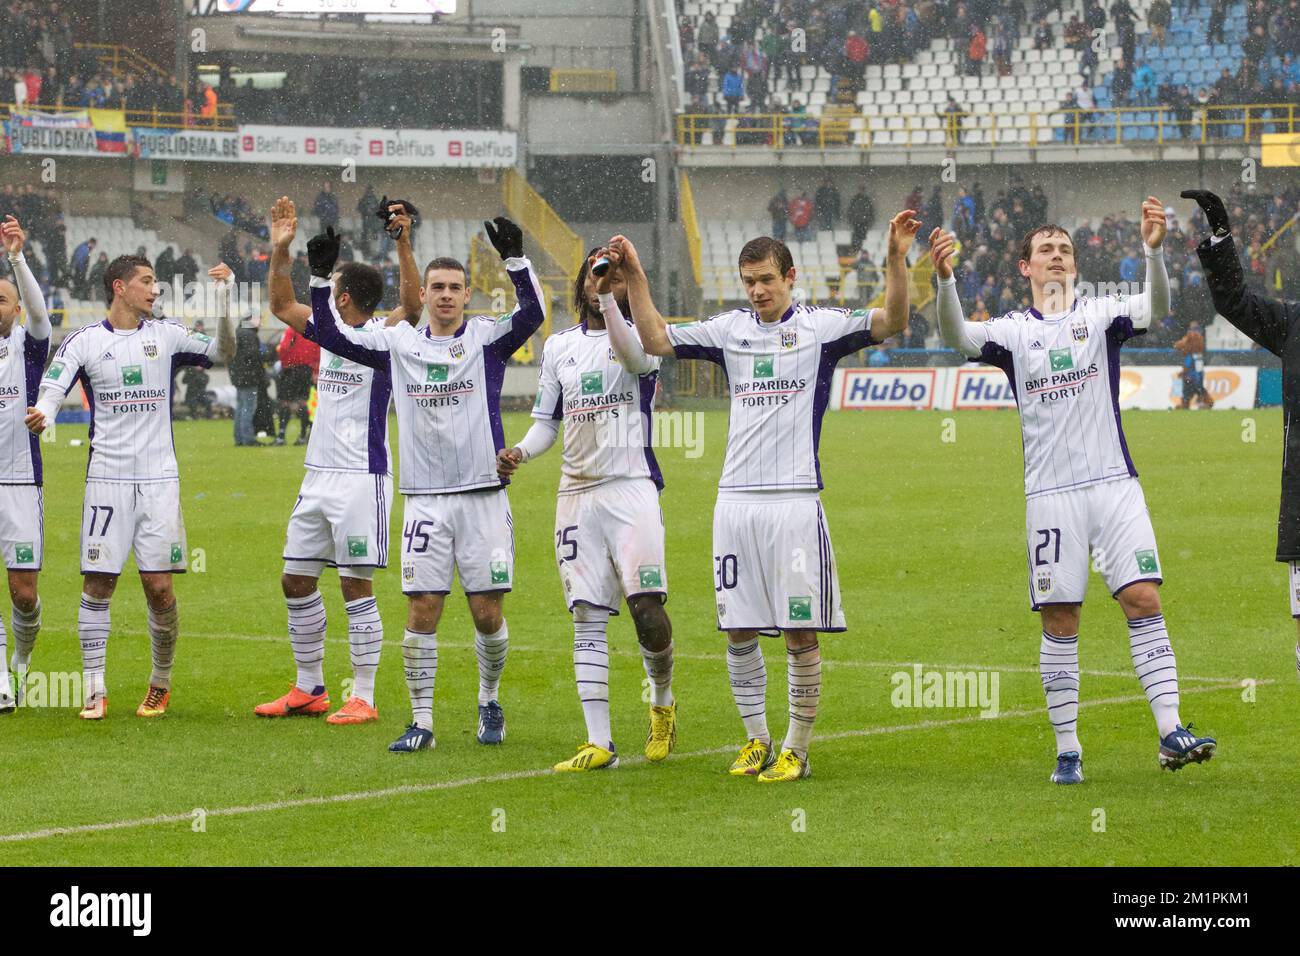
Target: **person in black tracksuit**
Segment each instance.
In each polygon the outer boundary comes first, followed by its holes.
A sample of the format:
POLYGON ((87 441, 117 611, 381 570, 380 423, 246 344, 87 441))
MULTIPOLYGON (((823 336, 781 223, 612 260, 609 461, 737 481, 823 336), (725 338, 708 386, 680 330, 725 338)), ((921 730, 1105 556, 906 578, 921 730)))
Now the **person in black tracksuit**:
MULTIPOLYGON (((1300 412, 1300 303, 1269 300, 1248 290, 1232 236, 1227 212, 1220 198, 1206 190, 1187 190, 1180 195, 1197 202, 1205 212, 1213 235, 1202 242, 1197 249, 1217 312, 1259 345, 1281 358, 1283 367, 1284 451, 1276 560, 1289 563, 1291 612, 1300 633, 1300 429, 1292 430, 1292 421, 1300 412)), ((1300 644, 1298 640, 1296 652, 1297 668, 1300 673, 1300 644)))

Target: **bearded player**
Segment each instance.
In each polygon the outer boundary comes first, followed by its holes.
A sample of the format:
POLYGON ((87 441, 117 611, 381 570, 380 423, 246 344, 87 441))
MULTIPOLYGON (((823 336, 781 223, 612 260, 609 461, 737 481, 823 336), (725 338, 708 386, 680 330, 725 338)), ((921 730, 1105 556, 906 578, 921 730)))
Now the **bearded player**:
POLYGON ((612 738, 608 692, 609 661, 606 626, 624 598, 634 622, 652 695, 645 755, 651 762, 664 760, 676 743, 676 703, 672 690, 673 649, 671 624, 664 606, 667 597, 663 521, 658 498, 664 483, 652 449, 652 416, 660 359, 646 354, 628 320, 627 284, 621 269, 609 263, 617 254, 600 249, 590 252, 574 284, 573 303, 580 322, 546 339, 533 425, 517 446, 498 453, 499 472, 505 477, 552 446, 563 423, 563 460, 555 523, 556 558, 574 628, 574 669, 588 736, 574 757, 554 765, 557 772, 613 769, 619 762, 612 738), (592 269, 602 257, 607 267, 598 278, 592 269))
POLYGON ((1027 555, 1031 608, 1041 613, 1040 671, 1057 746, 1057 766, 1050 779, 1057 784, 1082 783, 1082 750, 1077 731, 1079 691, 1079 624, 1091 557, 1128 621, 1131 657, 1157 724, 1159 765, 1172 770, 1213 757, 1217 741, 1195 735, 1181 723, 1176 663, 1157 590, 1163 575, 1152 525, 1121 423, 1119 403, 1119 353, 1124 341, 1143 333, 1169 311, 1169 286, 1162 248, 1167 229, 1163 203, 1150 196, 1142 205, 1141 224, 1147 279, 1140 295, 1076 296, 1075 255, 1069 235, 1057 225, 1038 226, 1023 239, 1019 269, 1031 286, 1034 307, 978 323, 964 321, 951 263, 956 237, 937 228, 929 237, 938 285, 938 316, 946 345, 1005 371, 1016 397, 1022 428, 1025 469, 1027 555))

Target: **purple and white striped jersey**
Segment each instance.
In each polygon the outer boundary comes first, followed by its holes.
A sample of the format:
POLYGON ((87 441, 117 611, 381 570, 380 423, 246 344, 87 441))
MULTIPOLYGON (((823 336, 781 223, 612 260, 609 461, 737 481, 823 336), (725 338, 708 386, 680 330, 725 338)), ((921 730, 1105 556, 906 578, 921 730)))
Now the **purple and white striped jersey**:
MULTIPOLYGON (((317 382, 317 406, 305 458, 305 468, 316 471, 368 473, 385 475, 391 473, 387 427, 392 391, 391 377, 387 367, 375 368, 330 352, 322 347, 317 382)), ((319 343, 315 320, 308 320, 304 333, 305 338, 319 343)), ((384 319, 374 318, 362 328, 383 326, 384 319)))
POLYGON ((328 280, 312 278, 312 307, 321 348, 380 370, 385 368, 391 376, 399 426, 400 490, 402 494, 443 494, 504 486, 496 471, 496 452, 505 446, 500 411, 500 397, 508 358, 538 330, 545 318, 540 285, 527 258, 506 259, 507 270, 517 293, 517 309, 501 317, 479 316, 466 319, 454 336, 433 337, 427 325, 418 330, 405 321, 393 326, 371 325, 352 330, 337 317, 328 280))
POLYGON ((870 334, 873 309, 850 310, 792 305, 778 322, 765 323, 751 310, 730 310, 703 322, 670 325, 667 332, 677 358, 710 360, 725 368, 731 392, 728 444, 719 489, 731 491, 817 490, 822 487, 818 450, 822 420, 828 404, 834 368, 841 358, 876 343, 870 334))
POLYGON ((35 405, 42 372, 49 352, 49 338, 37 339, 32 337, 25 326, 14 325, 7 338, 0 338, 0 484, 42 484, 42 467, 38 438, 25 427, 26 407, 35 405))
POLYGON ((1119 405, 1120 368, 1119 355, 1122 342, 1147 330, 1133 325, 1128 298, 1120 296, 1080 297, 1068 313, 1045 317, 1035 309, 1015 311, 986 322, 965 324, 966 333, 980 349, 978 360, 1004 369, 1016 397, 1022 427, 1026 497, 1032 497, 1137 476, 1122 429, 1119 405))
POLYGON ((218 347, 215 339, 167 319, 146 319, 134 330, 115 330, 106 320, 72 332, 63 340, 42 380, 37 407, 52 424, 61 403, 74 384, 80 380, 90 405, 91 417, 87 479, 117 482, 177 481, 179 477, 172 433, 172 397, 174 376, 181 366, 210 367, 218 347))
POLYGON ((660 359, 649 355, 654 369, 641 376, 628 371, 617 360, 606 330, 591 331, 582 323, 548 337, 544 347, 537 398, 531 415, 534 419, 563 421, 563 461, 559 494, 576 492, 619 477, 650 478, 661 490, 664 483, 651 446, 653 405, 660 359))

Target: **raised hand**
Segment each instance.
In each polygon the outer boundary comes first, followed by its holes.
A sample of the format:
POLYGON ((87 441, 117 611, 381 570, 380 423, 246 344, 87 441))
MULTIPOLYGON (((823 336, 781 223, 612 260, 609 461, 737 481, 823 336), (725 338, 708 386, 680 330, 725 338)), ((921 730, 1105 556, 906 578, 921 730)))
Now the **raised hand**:
POLYGON ((612 265, 616 267, 625 267, 631 275, 643 272, 637 251, 631 241, 624 236, 618 235, 610 240, 608 247, 612 265))
POLYGON ((953 276, 952 259, 955 252, 957 239, 954 233, 944 231, 941 227, 936 227, 931 233, 929 238, 931 259, 937 276, 945 281, 953 276))
POLYGON ((589 274, 593 277, 597 294, 608 294, 612 288, 612 279, 619 267, 619 262, 615 255, 608 249, 602 249, 587 259, 589 274), (595 263, 603 256, 608 257, 610 265, 603 275, 597 276, 594 270, 595 263))
POLYGON ((407 236, 409 241, 410 231, 419 213, 415 206, 407 200, 399 199, 389 199, 385 194, 381 200, 375 215, 383 220, 385 231, 395 240, 400 240, 403 236, 407 236))
POLYGON ((340 251, 341 240, 332 226, 327 228, 326 232, 313 237, 308 243, 307 252, 310 271, 312 276, 323 278, 329 278, 332 273, 340 251))
POLYGON ((296 209, 292 200, 283 196, 274 203, 271 213, 270 239, 273 246, 287 249, 295 237, 296 233, 296 209))
POLYGON ((233 276, 233 271, 225 262, 220 262, 208 270, 208 277, 215 282, 225 282, 230 280, 233 276))
POLYGON ((26 234, 16 218, 11 215, 6 215, 3 223, 0 227, 0 234, 2 234, 5 247, 9 255, 16 256, 23 251, 26 240, 26 234))
POLYGON ((1211 191, 1199 189, 1185 190, 1180 193, 1181 198, 1191 199, 1197 203, 1204 212, 1211 230, 1215 235, 1226 236, 1232 229, 1227 211, 1221 198, 1211 191))
POLYGON ((889 228, 888 249, 888 256, 892 258, 899 256, 905 256, 911 246, 913 240, 920 228, 921 222, 915 218, 916 210, 905 209, 891 219, 889 228))
POLYGON ((1144 241, 1149 248, 1159 248, 1167 233, 1167 223, 1163 203, 1155 197, 1149 195, 1142 205, 1141 214, 1141 232, 1144 241))
POLYGON ((484 227, 490 242, 503 260, 511 258, 520 258, 523 254, 523 233, 519 226, 506 217, 498 216, 490 222, 484 221, 484 227))

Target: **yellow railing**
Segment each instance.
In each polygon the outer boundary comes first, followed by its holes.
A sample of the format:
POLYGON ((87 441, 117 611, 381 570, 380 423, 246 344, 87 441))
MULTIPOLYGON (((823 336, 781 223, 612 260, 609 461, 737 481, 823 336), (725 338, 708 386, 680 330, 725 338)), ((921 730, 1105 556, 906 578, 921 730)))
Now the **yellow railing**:
POLYGON ((1195 108, 1181 121, 1170 108, 1132 107, 1093 110, 1059 109, 1049 111, 939 114, 933 112, 894 116, 864 113, 848 118, 838 114, 822 118, 804 113, 762 114, 753 113, 685 114, 677 116, 677 143, 688 146, 848 148, 992 147, 1003 146, 1040 147, 1056 145, 1088 146, 1123 145, 1233 144, 1257 141, 1262 133, 1300 133, 1300 108, 1294 103, 1195 108))
POLYGON ((1300 213, 1297 213, 1284 223, 1275 234, 1268 239, 1261 247, 1261 252, 1267 252, 1278 240, 1285 233, 1300 219, 1300 213))
POLYGON ((508 169, 502 180, 503 201, 512 218, 534 237, 567 279, 575 280, 584 259, 585 250, 581 239, 515 169, 508 169))
POLYGON ((688 173, 685 169, 679 169, 679 201, 681 220, 685 233, 695 282, 697 286, 702 285, 702 241, 693 194, 688 173))
MULTIPOLYGON (((196 129, 234 132, 237 127, 231 103, 218 103, 216 119, 210 119, 199 116, 197 110, 191 113, 133 109, 122 110, 126 126, 168 129, 196 129)), ((75 112, 93 108, 76 106, 33 106, 26 104, 20 108, 11 103, 2 103, 0 107, 0 119, 9 119, 14 109, 55 114, 75 112)))
POLYGON ((611 93, 617 91, 617 76, 615 70, 571 69, 552 68, 550 72, 549 91, 553 93, 611 93))
POLYGON ((172 74, 133 50, 119 45, 96 43, 78 43, 73 44, 77 49, 94 51, 102 68, 116 77, 129 72, 140 73, 151 73, 162 79, 170 79, 172 74))

